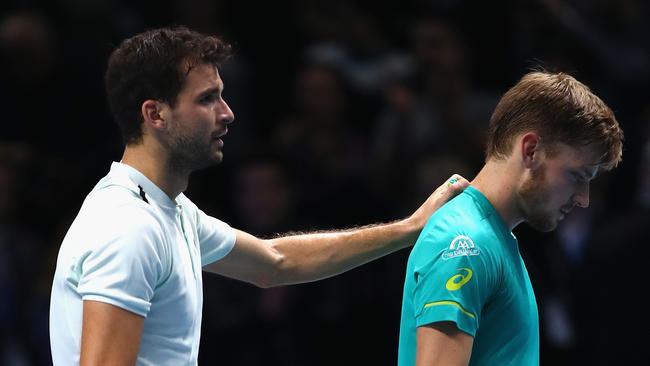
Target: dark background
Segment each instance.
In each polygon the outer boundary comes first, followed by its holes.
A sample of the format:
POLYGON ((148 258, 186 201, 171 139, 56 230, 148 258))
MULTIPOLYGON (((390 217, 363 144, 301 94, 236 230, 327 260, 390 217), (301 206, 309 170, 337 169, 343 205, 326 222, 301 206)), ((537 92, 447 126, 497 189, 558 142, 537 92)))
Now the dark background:
MULTIPOLYGON (((603 174, 592 185, 591 208, 572 213, 554 233, 539 234, 522 225, 515 230, 538 297, 541 324, 542 365, 648 364, 647 266, 650 226, 650 24, 648 2, 641 0, 410 1, 406 2, 292 0, 284 2, 181 0, 145 1, 94 0, 27 1, 5 0, 0 5, 0 312, 0 365, 49 365, 48 302, 58 247, 86 194, 121 156, 122 146, 105 101, 102 78, 110 51, 126 37, 156 26, 183 25, 223 37, 233 45, 237 55, 220 70, 225 83, 224 95, 237 117, 225 139, 225 163, 193 176, 187 194, 205 211, 241 229, 264 237, 288 231, 348 227, 406 217, 453 171, 472 178, 483 164, 484 136, 489 117, 500 95, 533 66, 568 72, 587 84, 613 108, 626 135, 623 163, 614 172, 603 174)), ((409 250, 404 250, 343 275, 316 283, 264 290, 209 274, 204 275, 204 313, 200 365, 395 365, 404 270, 409 250)))

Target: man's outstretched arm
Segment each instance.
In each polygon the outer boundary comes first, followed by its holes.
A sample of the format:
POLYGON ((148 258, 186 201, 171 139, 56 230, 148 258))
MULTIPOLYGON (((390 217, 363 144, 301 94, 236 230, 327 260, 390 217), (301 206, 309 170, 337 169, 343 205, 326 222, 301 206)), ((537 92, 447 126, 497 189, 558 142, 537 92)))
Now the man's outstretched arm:
POLYGON ((422 205, 408 218, 388 224, 373 225, 349 230, 330 232, 290 235, 267 240, 263 240, 241 231, 237 231, 236 244, 230 253, 223 259, 205 267, 206 270, 255 284, 261 287, 265 287, 313 281, 333 276, 403 248, 413 245, 431 214, 469 185, 468 181, 459 175, 455 175, 450 178, 454 183, 449 185, 449 180, 436 189, 422 205))

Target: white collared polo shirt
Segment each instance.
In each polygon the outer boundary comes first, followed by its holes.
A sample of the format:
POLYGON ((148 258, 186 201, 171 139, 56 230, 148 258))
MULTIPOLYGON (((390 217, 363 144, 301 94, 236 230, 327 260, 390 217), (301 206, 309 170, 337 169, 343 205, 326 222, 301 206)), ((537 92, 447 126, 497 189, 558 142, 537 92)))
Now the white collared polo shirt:
POLYGON ((87 197, 64 239, 59 252, 52 290, 50 309, 50 340, 54 365, 79 364, 83 300, 93 300, 111 304, 145 317, 137 365, 197 365, 202 313, 202 266, 215 262, 227 255, 235 244, 235 231, 225 223, 202 212, 182 193, 173 201, 157 186, 137 170, 125 164, 113 163, 109 174, 100 180, 87 197))

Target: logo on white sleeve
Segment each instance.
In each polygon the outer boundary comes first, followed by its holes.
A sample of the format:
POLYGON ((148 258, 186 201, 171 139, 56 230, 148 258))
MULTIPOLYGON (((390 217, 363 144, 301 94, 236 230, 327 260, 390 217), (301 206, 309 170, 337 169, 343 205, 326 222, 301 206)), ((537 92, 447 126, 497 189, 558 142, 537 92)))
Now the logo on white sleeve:
POLYGON ((459 235, 454 238, 451 243, 448 249, 446 249, 442 255, 443 260, 447 260, 451 258, 462 256, 475 256, 480 254, 480 250, 477 246, 476 248, 474 243, 470 237, 463 235, 459 235))

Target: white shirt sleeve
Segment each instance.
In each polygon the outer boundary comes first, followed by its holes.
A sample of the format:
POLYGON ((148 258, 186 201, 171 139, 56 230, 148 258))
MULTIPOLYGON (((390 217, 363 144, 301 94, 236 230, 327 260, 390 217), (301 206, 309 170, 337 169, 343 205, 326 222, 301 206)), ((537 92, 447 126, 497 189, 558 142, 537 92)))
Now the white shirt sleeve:
POLYGON ((201 265, 205 266, 221 259, 227 255, 231 251, 235 244, 235 230, 227 224, 213 217, 207 215, 203 211, 199 210, 199 225, 197 226, 199 238, 201 254, 201 265))
POLYGON ((227 255, 231 251, 235 244, 235 230, 226 223, 220 220, 206 214, 201 210, 197 208, 197 232, 200 245, 201 259, 201 265, 205 266, 221 259, 227 255))
POLYGON ((236 238, 235 230, 226 223, 218 219, 208 215, 201 210, 187 197, 182 193, 176 198, 188 212, 193 221, 200 248, 201 262, 202 267, 215 262, 223 258, 231 251, 235 244, 236 238))
POLYGON ((88 240, 93 242, 88 245, 89 249, 78 258, 75 264, 79 271, 79 282, 77 290, 83 300, 93 300, 108 303, 146 317, 150 309, 154 290, 164 276, 167 257, 161 227, 157 220, 145 209, 136 207, 123 208, 118 212, 104 213, 101 218, 103 225, 95 226, 95 232, 86 233, 88 240))

